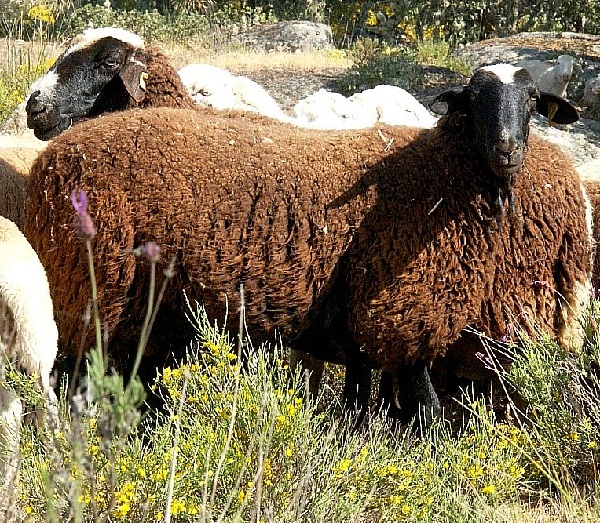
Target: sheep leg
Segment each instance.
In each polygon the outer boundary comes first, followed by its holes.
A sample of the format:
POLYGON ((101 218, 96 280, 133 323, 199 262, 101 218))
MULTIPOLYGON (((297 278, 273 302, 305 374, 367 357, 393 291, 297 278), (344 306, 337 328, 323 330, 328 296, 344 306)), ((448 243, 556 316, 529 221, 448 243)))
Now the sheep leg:
POLYGON ((307 381, 310 398, 313 402, 317 399, 320 384, 324 370, 324 361, 308 353, 295 349, 290 349, 289 358, 290 367, 294 373, 300 363, 304 371, 304 375, 308 376, 307 381))
POLYGON ((397 380, 394 375, 394 374, 388 371, 382 371, 381 373, 378 391, 377 406, 379 412, 384 412, 391 420, 400 419, 400 414, 401 406, 398 398, 395 393, 397 389, 397 380))
POLYGON ((38 409, 36 415, 39 426, 43 426, 45 422, 51 431, 58 431, 59 427, 59 423, 58 400, 54 391, 50 384, 50 380, 49 373, 42 373, 39 382, 45 401, 45 412, 38 409))
POLYGON ((398 380, 396 390, 398 401, 401 406, 400 414, 402 423, 409 423, 415 420, 420 421, 422 427, 428 427, 432 423, 434 419, 441 416, 442 411, 439 399, 432 385, 426 363, 423 361, 419 361, 411 365, 406 365, 401 368, 397 375, 398 380))
POLYGON ((356 350, 353 354, 349 355, 346 362, 346 368, 343 395, 344 407, 347 413, 356 416, 356 420, 354 426, 357 427, 361 424, 367 412, 371 389, 371 369, 369 359, 366 353, 360 350, 356 350))

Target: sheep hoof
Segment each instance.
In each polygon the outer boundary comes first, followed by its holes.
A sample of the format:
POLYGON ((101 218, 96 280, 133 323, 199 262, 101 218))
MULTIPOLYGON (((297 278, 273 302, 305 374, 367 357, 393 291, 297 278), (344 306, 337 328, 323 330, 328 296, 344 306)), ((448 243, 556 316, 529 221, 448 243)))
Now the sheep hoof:
MULTIPOLYGON (((421 361, 402 367, 394 378, 393 389, 394 402, 387 414, 396 418, 402 425, 415 423, 418 428, 422 431, 431 425, 434 421, 442 416, 442 409, 437 395, 432 385, 426 363, 421 361)), ((389 399, 389 385, 388 393, 380 388, 380 397, 389 399)))

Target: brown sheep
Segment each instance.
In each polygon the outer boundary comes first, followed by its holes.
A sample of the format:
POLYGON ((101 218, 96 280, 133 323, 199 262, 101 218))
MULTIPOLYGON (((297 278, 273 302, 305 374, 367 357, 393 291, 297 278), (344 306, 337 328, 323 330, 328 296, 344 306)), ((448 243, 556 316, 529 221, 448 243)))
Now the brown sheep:
POLYGON ((159 107, 171 107, 194 108, 195 104, 183 85, 177 72, 169 63, 168 58, 156 47, 146 47, 139 36, 124 30, 115 28, 88 29, 73 39, 45 76, 36 82, 36 90, 32 92, 27 102, 28 125, 39 139, 49 140, 71 126, 74 122, 104 113, 134 108, 159 107))
MULTIPOLYGON (((83 122, 58 136, 33 166, 27 205, 27 234, 43 258, 52 282, 61 338, 67 342, 63 350, 76 351, 81 332, 80 317, 89 299, 87 275, 79 241, 72 235, 74 214, 68 199, 71 189, 86 189, 99 234, 95 239, 100 300, 111 340, 119 341, 138 337, 130 328, 141 304, 132 298, 146 295, 145 269, 136 267, 135 260, 127 254, 136 246, 153 239, 161 244, 165 261, 176 253, 180 260, 161 313, 166 316, 183 310, 181 291, 194 281, 190 298, 203 299, 195 287, 206 282, 206 305, 211 315, 223 318, 225 292, 229 300, 231 310, 235 310, 240 281, 245 283, 248 324, 255 339, 271 337, 277 327, 291 333, 294 324, 298 330, 315 296, 329 279, 334 266, 364 214, 362 197, 345 209, 327 211, 323 206, 337 195, 340 173, 357 170, 361 173, 388 153, 376 129, 346 133, 303 130, 244 112, 235 117, 212 111, 188 111, 163 108, 117 113, 83 122), (200 170, 188 157, 201 158, 206 156, 212 159, 200 170), (202 244, 208 247, 196 260, 189 252, 202 244), (158 211, 169 201, 173 204, 168 218, 158 211), (81 268, 66 279, 65 267, 81 268), (306 170, 307 165, 319 165, 316 174, 306 170), (103 217, 113 223, 104 227, 103 217)), ((405 144, 416 138, 418 130, 397 129, 396 145, 405 144)), ((157 327, 153 338, 177 338, 157 327)))
POLYGON ((175 254, 179 261, 150 341, 159 366, 186 336, 182 291, 205 304, 210 316, 223 318, 228 301, 230 328, 235 328, 240 283, 244 285, 248 331, 255 340, 268 339, 276 329, 298 349, 348 365, 350 378, 346 391, 347 402, 363 401, 361 390, 351 390, 359 370, 375 366, 406 377, 407 413, 414 414, 419 403, 436 411, 436 399, 425 364, 445 354, 469 324, 499 338, 513 319, 530 315, 566 345, 574 341, 576 317, 589 293, 591 250, 587 207, 576 171, 556 147, 533 137, 526 152, 519 141, 494 145, 494 137, 475 137, 465 104, 477 105, 489 120, 490 108, 517 113, 515 124, 527 140, 529 115, 534 103, 546 113, 549 100, 556 105, 555 121, 567 121, 560 102, 538 94, 527 73, 484 68, 461 93, 445 94, 450 112, 433 131, 389 126, 348 132, 311 132, 252 115, 189 111, 163 108, 107 115, 76 126, 53 141, 33 166, 25 231, 47 268, 65 351, 75 351, 82 331, 79 318, 89 299, 85 257, 72 232, 73 214, 68 198, 72 189, 86 190, 98 230, 95 246, 100 305, 114 359, 128 359, 143 316, 148 285, 147 271, 127 253, 151 239, 160 243, 165 261, 175 254), (485 90, 491 85, 502 93, 509 88, 508 109, 485 90), (513 102, 517 95, 526 97, 527 104, 513 102))

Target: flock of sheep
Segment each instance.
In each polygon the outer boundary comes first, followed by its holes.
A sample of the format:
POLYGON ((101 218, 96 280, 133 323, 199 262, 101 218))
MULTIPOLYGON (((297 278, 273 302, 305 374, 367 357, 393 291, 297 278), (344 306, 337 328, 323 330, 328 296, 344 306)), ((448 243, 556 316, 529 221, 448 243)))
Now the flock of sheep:
MULTIPOLYGON (((443 367, 446 353, 453 354, 457 375, 471 372, 464 367, 482 347, 464 332, 470 326, 498 340, 517 323, 528 330, 541 325, 564 346, 576 349, 582 336, 578 319, 591 296, 593 254, 592 209, 579 175, 561 149, 528 132, 533 110, 562 125, 577 120, 576 110, 561 98, 565 89, 541 91, 528 70, 503 63, 478 69, 464 89, 445 92, 432 104, 433 115, 406 92, 386 85, 347 98, 321 91, 300 102, 288 116, 261 87, 247 79, 204 65, 189 66, 177 73, 162 53, 127 31, 105 28, 89 30, 72 41, 48 73, 34 84, 26 105, 28 125, 48 144, 15 141, 0 154, 0 345, 4 358, 39 376, 51 407, 54 400, 48 377, 57 354, 75 357, 85 332, 81 317, 91 299, 84 245, 74 236, 71 192, 85 190, 97 232, 94 249, 100 311, 111 358, 124 369, 131 363, 145 311, 149 277, 148 268, 128 254, 147 241, 160 244, 162 261, 176 258, 174 276, 165 293, 146 351, 145 368, 149 375, 189 341, 184 294, 204 304, 212 318, 227 318, 234 333, 239 322, 240 286, 244 287, 245 319, 250 337, 259 343, 278 334, 298 353, 347 365, 344 399, 348 407, 365 412, 374 367, 385 371, 380 400, 385 404, 399 406, 402 421, 421 413, 427 421, 440 414, 440 403, 430 378, 431 362, 443 367)), ((19 399, 0 387, 0 439, 12 449, 18 441, 19 399)), ((600 198, 590 180, 594 205, 600 198)))

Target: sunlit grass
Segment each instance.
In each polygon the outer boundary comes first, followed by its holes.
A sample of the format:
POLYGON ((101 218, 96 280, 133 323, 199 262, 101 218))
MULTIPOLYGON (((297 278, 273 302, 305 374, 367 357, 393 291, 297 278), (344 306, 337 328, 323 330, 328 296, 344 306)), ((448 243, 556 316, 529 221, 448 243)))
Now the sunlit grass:
POLYGON ((187 46, 167 44, 163 47, 174 66, 178 68, 191 63, 205 63, 234 71, 264 69, 302 71, 307 71, 332 68, 342 70, 348 68, 353 64, 346 52, 337 50, 327 51, 317 51, 296 53, 251 51, 240 49, 224 49, 218 52, 202 49, 192 49, 187 46))

